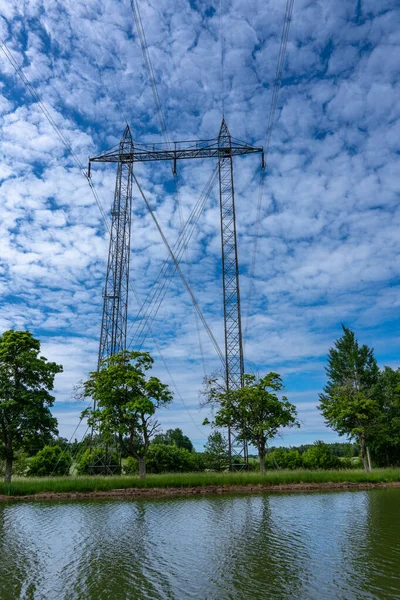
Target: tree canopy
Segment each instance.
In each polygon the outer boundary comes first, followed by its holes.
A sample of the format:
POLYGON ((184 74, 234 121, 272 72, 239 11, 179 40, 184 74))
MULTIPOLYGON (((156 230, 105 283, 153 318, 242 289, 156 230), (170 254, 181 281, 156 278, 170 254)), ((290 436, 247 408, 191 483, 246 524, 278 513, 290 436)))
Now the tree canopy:
POLYGON ((216 402, 219 406, 215 416, 215 425, 221 427, 231 427, 237 434, 238 439, 245 440, 252 444, 257 448, 260 461, 260 472, 265 473, 265 457, 268 440, 273 438, 281 427, 288 427, 299 426, 296 416, 297 414, 295 406, 289 402, 285 396, 280 399, 277 395, 283 388, 283 383, 279 374, 272 372, 258 379, 255 375, 244 375, 244 386, 236 391, 223 391, 217 386, 209 385, 210 402, 216 402))
POLYGON ((327 371, 328 381, 319 397, 320 399, 319 409, 323 415, 327 424, 341 435, 347 435, 352 439, 356 439, 360 446, 362 460, 366 471, 371 469, 369 445, 373 438, 380 421, 381 414, 379 409, 378 392, 379 368, 372 349, 365 345, 359 346, 354 333, 343 325, 343 334, 335 343, 334 347, 329 350, 327 371))
POLYGON ((88 417, 88 422, 96 427, 102 435, 111 437, 117 434, 121 445, 127 455, 132 456, 139 461, 140 476, 145 477, 145 459, 151 439, 159 431, 159 424, 154 415, 157 409, 168 405, 172 400, 172 395, 167 386, 154 376, 147 376, 147 372, 152 368, 154 362, 149 353, 133 351, 123 351, 103 361, 99 371, 90 373, 89 379, 84 383, 84 396, 92 398, 96 404, 96 409, 87 409, 83 414, 88 417))
POLYGON ((173 429, 169 429, 164 433, 158 433, 154 438, 153 442, 157 444, 170 445, 175 445, 176 447, 185 449, 190 452, 194 451, 193 445, 189 437, 183 434, 182 429, 178 428, 173 429))
POLYGON ((54 362, 48 362, 46 358, 40 355, 40 342, 28 331, 20 331, 8 330, 0 338, 0 422, 1 444, 0 450, 6 459, 5 481, 11 481, 13 459, 15 450, 28 445, 39 444, 38 440, 42 437, 48 438, 53 433, 57 433, 57 421, 49 409, 54 404, 54 397, 49 393, 53 389, 55 375, 63 370, 61 365, 54 362))

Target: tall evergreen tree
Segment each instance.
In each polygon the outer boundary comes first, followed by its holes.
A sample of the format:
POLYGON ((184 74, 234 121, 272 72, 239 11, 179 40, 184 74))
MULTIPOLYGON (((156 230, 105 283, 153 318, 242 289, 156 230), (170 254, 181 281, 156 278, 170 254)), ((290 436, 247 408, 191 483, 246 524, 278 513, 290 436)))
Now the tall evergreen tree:
POLYGON ((370 446, 376 434, 381 416, 379 404, 377 400, 378 392, 377 386, 379 378, 379 370, 373 349, 365 345, 360 346, 355 338, 354 332, 342 325, 343 335, 335 342, 335 346, 329 350, 327 372, 328 380, 323 392, 319 396, 320 400, 319 409, 323 415, 327 424, 341 435, 347 435, 358 442, 365 470, 371 470, 370 446))

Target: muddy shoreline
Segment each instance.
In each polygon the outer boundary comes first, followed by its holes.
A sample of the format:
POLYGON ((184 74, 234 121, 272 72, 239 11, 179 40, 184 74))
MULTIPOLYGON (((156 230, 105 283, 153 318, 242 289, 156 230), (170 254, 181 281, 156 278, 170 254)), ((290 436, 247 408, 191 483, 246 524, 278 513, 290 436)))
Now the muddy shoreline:
POLYGON ((129 499, 152 499, 182 497, 205 496, 228 494, 290 493, 299 493, 321 491, 352 491, 400 487, 400 482, 356 483, 349 482, 301 483, 270 485, 259 484, 255 485, 214 485, 192 487, 138 488, 117 489, 105 491, 81 492, 68 492, 58 493, 46 492, 22 496, 16 496, 0 495, 0 501, 29 501, 52 500, 129 499))

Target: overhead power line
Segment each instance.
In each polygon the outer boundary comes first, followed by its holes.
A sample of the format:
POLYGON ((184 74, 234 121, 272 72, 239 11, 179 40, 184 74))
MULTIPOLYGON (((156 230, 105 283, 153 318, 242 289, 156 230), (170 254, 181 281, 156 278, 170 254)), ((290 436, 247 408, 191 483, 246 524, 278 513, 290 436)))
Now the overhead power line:
MULTIPOLYGON (((278 97, 286 55, 286 51, 288 38, 292 16, 294 0, 287 0, 279 51, 271 102, 268 118, 266 135, 264 147, 265 160, 267 160, 270 148, 272 134, 275 118, 275 114, 278 102, 278 97)), ((254 242, 250 270, 250 278, 244 336, 244 345, 246 342, 249 323, 249 316, 254 288, 254 279, 260 229, 263 195, 264 186, 266 177, 266 170, 261 170, 258 192, 257 211, 256 216, 254 242)))
MULTIPOLYGON (((139 7, 137 0, 130 0, 131 7, 142 52, 145 65, 151 86, 161 131, 168 148, 170 147, 170 142, 165 118, 158 91, 155 74, 151 59, 142 19, 139 7)), ((174 168, 173 174, 176 202, 177 204, 181 230, 183 229, 184 223, 181 204, 179 194, 177 174, 174 168)), ((205 369, 205 366, 200 331, 196 312, 194 312, 195 321, 203 369, 205 369)), ((190 267, 189 267, 187 276, 189 284, 191 285, 190 276, 190 267)), ((186 248, 185 255, 187 260, 186 248)))
MULTIPOLYGON (((140 320, 133 335, 128 347, 136 340, 136 344, 141 346, 144 341, 140 342, 150 321, 151 326, 156 316, 167 291, 169 285, 176 271, 176 267, 174 263, 167 259, 163 264, 155 281, 149 293, 141 306, 136 318, 140 320)), ((199 218, 210 195, 217 175, 217 169, 214 169, 192 211, 177 241, 172 248, 177 261, 180 262, 182 257, 185 253, 196 226, 199 218)))
POLYGON ((152 209, 136 177, 135 173, 133 173, 133 177, 149 212, 170 255, 186 289, 190 296, 193 304, 206 330, 223 365, 225 365, 225 358, 203 314, 192 291, 172 250, 164 234, 152 209))
POLYGON ((78 157, 74 151, 71 144, 60 129, 45 105, 43 103, 39 95, 27 77, 26 77, 21 68, 15 60, 2 38, 0 38, 0 46, 3 53, 14 69, 17 75, 20 79, 31 95, 57 135, 71 156, 73 160, 87 181, 97 204, 107 231, 110 231, 110 225, 93 183, 84 168, 78 157))

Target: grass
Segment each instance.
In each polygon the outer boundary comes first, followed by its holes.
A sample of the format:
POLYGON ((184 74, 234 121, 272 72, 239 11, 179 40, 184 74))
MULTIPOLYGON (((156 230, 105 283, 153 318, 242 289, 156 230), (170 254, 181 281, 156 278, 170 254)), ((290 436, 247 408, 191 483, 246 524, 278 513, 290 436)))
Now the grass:
POLYGON ((259 473, 243 472, 215 473, 211 472, 201 473, 175 473, 156 475, 149 475, 143 481, 136 476, 82 477, 16 478, 10 484, 0 483, 0 495, 21 496, 47 492, 52 493, 73 493, 77 492, 86 493, 96 491, 109 491, 117 489, 136 488, 159 488, 170 487, 174 488, 197 487, 213 485, 221 486, 240 485, 272 485, 302 483, 340 483, 344 482, 359 483, 384 483, 400 481, 400 468, 395 469, 377 469, 369 473, 359 470, 308 471, 304 470, 290 471, 268 471, 264 477, 259 473))

